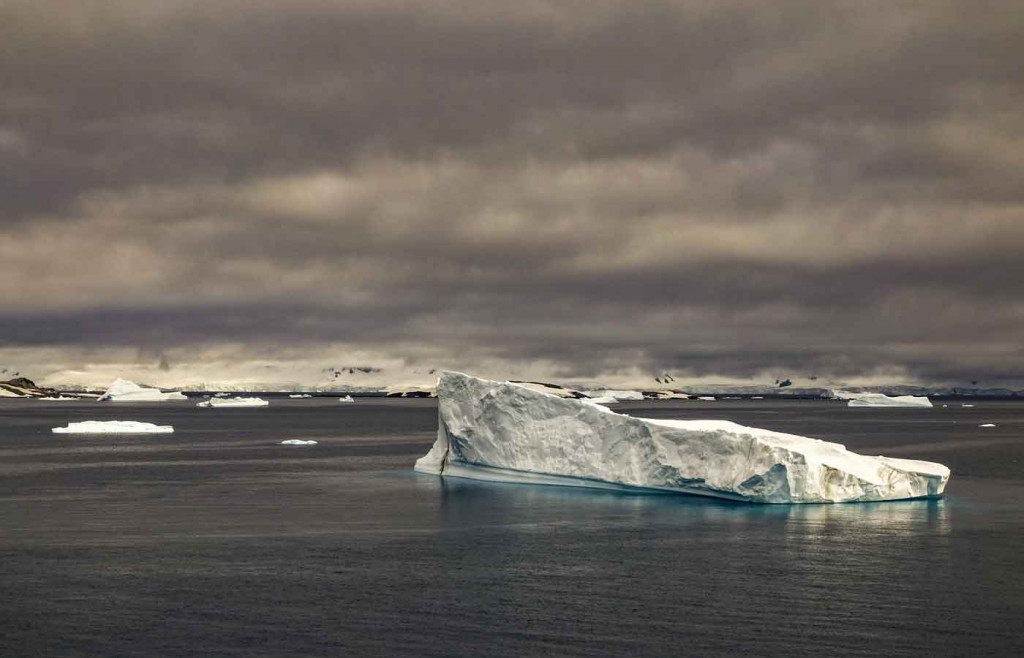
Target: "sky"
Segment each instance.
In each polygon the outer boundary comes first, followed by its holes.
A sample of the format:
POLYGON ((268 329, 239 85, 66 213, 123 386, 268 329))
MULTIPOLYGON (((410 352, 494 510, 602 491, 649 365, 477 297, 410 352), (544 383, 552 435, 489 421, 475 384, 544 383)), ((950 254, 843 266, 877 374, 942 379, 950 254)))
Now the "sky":
POLYGON ((779 377, 865 382, 1024 384, 1024 11, 1013 1, 850 2, 393 0, 106 0, 0 0, 0 364, 48 382, 142 371, 153 382, 286 373, 291 364, 306 377, 326 366, 382 366, 398 371, 444 368, 562 380, 648 381, 666 371, 681 380, 763 381, 779 377))

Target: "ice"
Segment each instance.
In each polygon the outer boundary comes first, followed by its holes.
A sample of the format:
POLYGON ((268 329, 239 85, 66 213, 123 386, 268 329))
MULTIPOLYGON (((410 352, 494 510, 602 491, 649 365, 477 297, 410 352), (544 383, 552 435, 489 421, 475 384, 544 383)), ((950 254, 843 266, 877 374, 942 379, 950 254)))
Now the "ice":
POLYGON ((259 407, 268 406, 269 402, 257 397, 236 397, 232 398, 212 398, 206 401, 198 403, 196 406, 206 408, 230 408, 253 407, 259 407))
POLYGON ((292 440, 285 440, 280 442, 281 445, 317 445, 318 441, 312 440, 290 439, 292 440))
POLYGON ((878 393, 856 393, 854 397, 848 399, 848 407, 883 407, 888 408, 901 407, 930 408, 933 406, 930 400, 924 396, 899 396, 893 397, 878 393))
POLYGON ((143 387, 129 380, 119 378, 114 381, 103 395, 97 399, 101 401, 151 401, 184 400, 188 398, 178 391, 163 392, 158 389, 143 387))
POLYGON ((610 396, 596 396, 585 399, 586 401, 591 403, 600 405, 616 403, 620 401, 615 398, 610 396))
POLYGON ((81 422, 71 422, 65 427, 52 428, 52 433, 87 434, 151 434, 174 433, 173 426, 161 426, 145 422, 129 421, 83 421, 81 422))
POLYGON ((339 398, 339 402, 346 403, 350 403, 355 401, 354 398, 353 399, 351 395, 346 395, 346 396, 339 398))
POLYGON ((59 396, 61 397, 43 397, 38 399, 42 401, 74 401, 79 398, 59 396))
POLYGON ((313 396, 309 394, 293 394, 288 396, 290 398, 295 399, 308 398, 312 398, 313 396))
POLYGON ((437 440, 427 455, 416 462, 417 472, 489 480, 697 494, 751 502, 792 503, 872 501, 914 498, 942 494, 949 476, 949 469, 937 463, 859 455, 836 443, 743 426, 724 420, 659 420, 628 417, 584 400, 565 399, 533 391, 507 382, 501 383, 445 372, 438 381, 439 419, 437 440))
POLYGON ((701 396, 697 398, 698 400, 709 401, 716 401, 716 398, 712 396, 701 396))
POLYGON ((961 407, 964 408, 972 408, 976 405, 972 404, 961 404, 961 407))
POLYGON ((982 424, 978 426, 982 428, 987 428, 996 427, 996 425, 991 423, 985 423, 987 424, 982 424))
POLYGON ((599 390, 595 391, 585 391, 586 394, 592 398, 610 398, 614 401, 642 401, 644 397, 642 392, 630 390, 599 390))

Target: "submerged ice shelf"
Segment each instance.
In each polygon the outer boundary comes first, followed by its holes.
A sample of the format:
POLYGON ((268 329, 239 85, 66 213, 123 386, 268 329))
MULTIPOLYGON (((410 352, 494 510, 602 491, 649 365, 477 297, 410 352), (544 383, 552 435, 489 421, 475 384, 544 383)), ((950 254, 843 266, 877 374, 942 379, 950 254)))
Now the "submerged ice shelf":
POLYGON ((585 401, 557 397, 508 382, 501 383, 448 372, 442 374, 438 383, 439 413, 438 436, 429 453, 416 462, 415 469, 420 472, 487 480, 694 494, 763 503, 817 503, 892 500, 941 495, 949 477, 949 468, 933 462, 859 455, 836 443, 744 426, 725 420, 660 420, 629 417, 585 401))

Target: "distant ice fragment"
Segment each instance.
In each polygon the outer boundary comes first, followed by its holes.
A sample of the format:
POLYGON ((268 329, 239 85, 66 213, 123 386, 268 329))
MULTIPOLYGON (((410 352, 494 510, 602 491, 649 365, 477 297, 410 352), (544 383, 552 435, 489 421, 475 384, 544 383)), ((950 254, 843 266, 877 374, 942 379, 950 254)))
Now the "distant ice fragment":
POLYGON ((697 398, 698 400, 709 401, 716 401, 716 398, 712 396, 701 396, 697 398))
POLYGON ((307 394, 293 394, 288 396, 290 397, 288 398, 297 399, 306 398, 310 398, 314 396, 307 394))
POLYGON ((438 436, 429 453, 415 463, 416 471, 485 480, 695 494, 759 503, 797 503, 895 500, 940 495, 949 478, 949 469, 940 464, 914 460, 864 456, 849 451, 839 444, 740 425, 724 420, 653 420, 626 416, 584 400, 560 399, 507 382, 501 383, 448 372, 442 374, 438 386, 438 436))
POLYGON ((285 440, 280 442, 281 445, 317 445, 318 441, 312 440, 290 439, 292 440, 285 440))
POLYGON ((350 395, 346 395, 346 396, 339 398, 339 402, 346 403, 355 402, 354 398, 350 395))
POLYGON ((639 391, 627 390, 596 390, 583 392, 592 399, 599 398, 609 398, 613 401, 642 401, 644 397, 643 393, 639 391))
POLYGON ((961 404, 961 407, 964 408, 972 408, 976 405, 972 404, 961 404))
POLYGON ((253 407, 259 407, 268 406, 269 402, 257 397, 237 397, 233 398, 212 398, 206 401, 198 403, 196 406, 206 408, 230 408, 253 407))
POLYGON ((153 401, 184 400, 188 398, 178 391, 163 392, 155 388, 143 387, 129 380, 118 378, 111 385, 103 395, 97 399, 101 401, 127 401, 131 402, 138 401, 153 401))
POLYGON ((996 427, 996 425, 991 423, 985 423, 987 424, 982 424, 978 426, 982 428, 987 428, 996 427))
POLYGON ((129 421, 83 421, 81 422, 71 422, 65 427, 52 428, 52 433, 85 434, 151 434, 174 433, 173 426, 161 426, 145 422, 129 421))
POLYGON ((38 399, 42 401, 74 401, 80 398, 71 397, 59 396, 57 397, 43 397, 38 399))

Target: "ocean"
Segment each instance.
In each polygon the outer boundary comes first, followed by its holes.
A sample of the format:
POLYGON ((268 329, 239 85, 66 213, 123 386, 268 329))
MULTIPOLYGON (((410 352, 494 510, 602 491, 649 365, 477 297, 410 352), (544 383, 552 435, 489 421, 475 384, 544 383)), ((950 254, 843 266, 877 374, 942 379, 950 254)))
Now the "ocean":
POLYGON ((754 505, 703 498, 475 482, 412 473, 413 462, 430 448, 436 429, 435 400, 364 398, 345 405, 334 398, 292 399, 272 396, 269 409, 198 409, 193 401, 138 404, 0 399, 0 656, 871 656, 1024 655, 1024 401, 949 401, 932 409, 851 409, 831 400, 658 401, 625 403, 615 407, 637 417, 716 418, 840 442, 857 452, 938 461, 953 469, 945 497, 931 500, 843 505, 754 505), (141 421, 175 425, 173 435, 83 436, 52 434, 50 428, 85 419, 141 421), (316 446, 281 446, 284 439, 315 439, 316 446))

